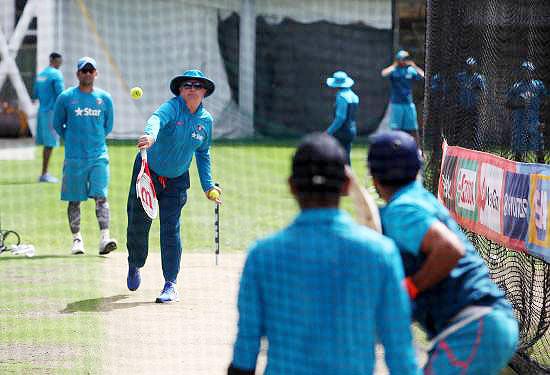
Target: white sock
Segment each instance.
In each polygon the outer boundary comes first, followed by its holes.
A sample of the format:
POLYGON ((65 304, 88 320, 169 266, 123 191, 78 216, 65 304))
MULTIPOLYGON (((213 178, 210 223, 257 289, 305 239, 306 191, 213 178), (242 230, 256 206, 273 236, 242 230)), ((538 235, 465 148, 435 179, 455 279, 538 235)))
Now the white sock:
POLYGON ((78 239, 79 240, 82 242, 82 239, 81 232, 76 232, 78 233, 74 233, 73 236, 73 241, 78 239))
POLYGON ((110 236, 109 229, 104 229, 100 231, 100 236, 101 240, 105 240, 110 239, 110 236))

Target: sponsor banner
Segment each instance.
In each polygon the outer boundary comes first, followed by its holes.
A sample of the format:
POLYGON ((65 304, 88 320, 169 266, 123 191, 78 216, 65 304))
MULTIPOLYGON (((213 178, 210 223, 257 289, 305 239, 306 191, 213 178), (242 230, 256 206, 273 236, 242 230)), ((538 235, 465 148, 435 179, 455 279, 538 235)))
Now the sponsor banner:
POLYGON ((510 249, 527 252, 548 262, 550 261, 550 165, 539 164, 518 163, 490 154, 444 144, 444 148, 438 195, 439 200, 447 207, 456 221, 466 229, 484 236, 510 249))

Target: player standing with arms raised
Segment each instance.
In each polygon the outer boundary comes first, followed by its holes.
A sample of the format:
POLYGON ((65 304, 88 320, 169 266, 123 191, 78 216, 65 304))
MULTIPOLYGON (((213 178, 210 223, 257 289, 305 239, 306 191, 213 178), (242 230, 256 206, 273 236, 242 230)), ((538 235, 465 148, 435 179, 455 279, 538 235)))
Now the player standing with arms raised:
POLYGON ((68 201, 68 216, 70 228, 73 237, 72 254, 84 254, 83 240, 80 231, 80 202, 93 198, 96 204, 95 210, 100 230, 99 254, 106 254, 116 249, 117 245, 116 240, 110 238, 109 227, 110 215, 109 206, 107 201, 109 178, 109 159, 106 141, 106 136, 112 131, 114 119, 114 110, 111 95, 105 91, 93 86, 97 74, 97 62, 92 57, 84 57, 77 61, 77 77, 80 85, 68 89, 59 95, 55 104, 53 126, 57 133, 64 139, 65 147, 65 155, 61 196, 61 200, 68 201))
POLYGON ((388 203, 381 210, 383 233, 395 241, 400 251, 406 276, 405 284, 412 300, 413 318, 424 328, 433 344, 425 370, 425 374, 470 374, 497 375, 507 364, 515 352, 518 336, 518 326, 509 303, 505 299, 504 294, 491 280, 486 266, 444 206, 416 180, 422 162, 417 145, 411 136, 401 131, 391 131, 372 136, 368 153, 368 164, 378 195, 388 203))
POLYGON ((412 83, 416 80, 420 80, 424 78, 424 71, 414 63, 407 51, 400 50, 396 54, 394 63, 382 70, 381 75, 390 79, 391 85, 390 112, 390 128, 393 130, 402 130, 412 135, 419 145, 417 113, 412 94, 412 83))
MULTIPOLYGON (((138 140, 137 145, 138 149, 147 149, 147 157, 158 201, 160 221, 161 260, 165 284, 156 302, 163 303, 178 301, 179 297, 175 287, 180 267, 182 248, 180 236, 180 219, 181 211, 187 200, 187 191, 190 186, 189 169, 194 154, 195 155, 201 186, 208 199, 221 203, 221 199, 211 192, 220 188, 214 186, 211 174, 210 147, 212 141, 213 119, 201 102, 215 91, 215 83, 198 70, 188 70, 181 75, 174 77, 170 84, 170 90, 175 96, 160 106, 148 120, 143 134, 138 140)), ((152 221, 143 209, 136 193, 136 181, 141 165, 141 157, 138 152, 134 164, 127 206, 128 221, 127 234, 127 244, 129 269, 127 279, 127 287, 133 291, 139 288, 141 281, 139 269, 144 266, 148 253, 148 236, 152 221)))
POLYGON ((44 145, 43 154, 42 172, 38 180, 40 182, 57 183, 58 179, 48 173, 49 162, 53 149, 59 146, 59 137, 53 127, 53 112, 55 103, 57 98, 64 89, 64 81, 63 76, 59 70, 62 63, 62 56, 56 52, 52 52, 49 57, 49 66, 47 67, 38 74, 35 83, 33 97, 37 99, 40 103, 37 116, 36 145, 44 145))

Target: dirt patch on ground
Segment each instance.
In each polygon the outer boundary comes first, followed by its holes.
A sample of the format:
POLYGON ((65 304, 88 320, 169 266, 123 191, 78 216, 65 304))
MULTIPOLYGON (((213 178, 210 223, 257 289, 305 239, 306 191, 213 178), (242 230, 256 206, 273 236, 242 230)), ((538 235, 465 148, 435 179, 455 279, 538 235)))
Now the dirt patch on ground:
POLYGON ((21 363, 29 364, 36 367, 32 369, 42 373, 57 372, 60 368, 71 369, 71 364, 83 353, 83 349, 70 345, 60 345, 22 344, 24 343, 6 344, 0 343, 0 363, 16 364, 21 363))
MULTIPOLYGON (((232 355, 232 347, 235 336, 237 319, 236 302, 240 275, 245 258, 243 254, 223 254, 217 267, 214 262, 214 256, 210 254, 184 254, 178 284, 180 302, 169 305, 154 304, 154 301, 163 285, 159 253, 150 254, 146 265, 142 270, 142 284, 137 292, 129 292, 126 287, 127 262, 125 254, 121 252, 112 254, 110 261, 105 263, 104 280, 104 297, 100 309, 105 320, 107 335, 104 347, 103 374, 199 374, 220 375, 225 374, 232 355)), ((258 369, 263 369, 265 362, 265 352, 261 353, 258 369)), ((382 365, 375 370, 377 375, 388 374, 382 365)), ((383 356, 382 351, 378 347, 377 356, 383 356)))

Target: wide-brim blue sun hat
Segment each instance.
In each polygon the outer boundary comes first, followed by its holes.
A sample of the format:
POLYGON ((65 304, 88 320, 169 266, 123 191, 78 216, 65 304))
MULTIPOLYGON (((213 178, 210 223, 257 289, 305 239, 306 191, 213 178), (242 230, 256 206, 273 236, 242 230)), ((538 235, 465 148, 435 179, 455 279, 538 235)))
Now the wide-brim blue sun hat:
POLYGON ((205 97, 210 96, 215 90, 215 83, 210 79, 206 77, 202 71, 198 70, 188 70, 184 72, 184 73, 173 78, 170 83, 170 89, 172 93, 176 96, 180 95, 179 89, 184 82, 192 79, 199 81, 203 83, 206 89, 205 97))
POLYGON ((342 71, 338 71, 334 73, 332 77, 327 78, 326 82, 327 86, 334 88, 349 88, 353 86, 354 84, 354 80, 350 77, 348 76, 346 72, 342 71))

